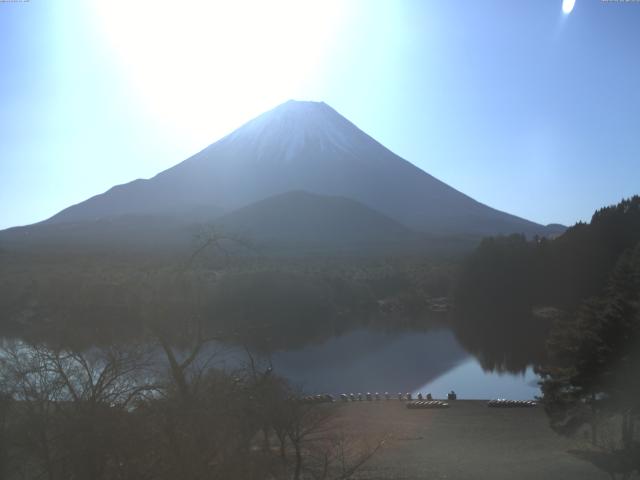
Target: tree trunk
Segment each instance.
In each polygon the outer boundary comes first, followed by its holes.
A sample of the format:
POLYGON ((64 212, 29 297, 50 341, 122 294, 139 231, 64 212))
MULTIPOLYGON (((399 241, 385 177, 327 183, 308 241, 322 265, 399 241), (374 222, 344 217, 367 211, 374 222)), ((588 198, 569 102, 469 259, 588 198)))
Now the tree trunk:
POLYGON ((622 420, 622 445, 625 450, 629 450, 632 448, 633 440, 633 418, 630 411, 626 411, 623 415, 622 420))
POLYGON ((269 428, 265 425, 262 429, 263 433, 264 441, 263 447, 264 451, 269 452, 271 449, 269 435, 269 428))
POLYGON ((594 414, 590 422, 591 432, 591 441, 592 445, 597 447, 598 445, 597 440, 598 442, 598 434, 597 419, 594 414))
POLYGON ((295 467, 294 480, 300 480, 301 471, 302 467, 302 457, 301 450, 299 442, 294 442, 295 448, 295 455, 296 463, 295 467))

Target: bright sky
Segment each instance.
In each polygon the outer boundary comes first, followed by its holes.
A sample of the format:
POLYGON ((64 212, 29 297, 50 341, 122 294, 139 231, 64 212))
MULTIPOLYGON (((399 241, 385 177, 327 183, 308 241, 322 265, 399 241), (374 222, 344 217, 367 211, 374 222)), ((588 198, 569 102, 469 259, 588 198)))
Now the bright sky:
POLYGON ((498 0, 332 1, 150 1, 33 1, 0 3, 0 228, 38 221, 121 182, 150 177, 188 157, 258 114, 290 98, 325 101, 391 150, 456 188, 489 205, 542 223, 559 222, 570 224, 589 217, 596 208, 640 192, 640 3, 591 0, 498 0))

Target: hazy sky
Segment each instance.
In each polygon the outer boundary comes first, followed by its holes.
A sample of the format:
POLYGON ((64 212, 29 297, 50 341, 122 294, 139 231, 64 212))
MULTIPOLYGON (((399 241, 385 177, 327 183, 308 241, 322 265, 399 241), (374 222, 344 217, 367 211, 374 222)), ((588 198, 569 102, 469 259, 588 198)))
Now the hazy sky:
POLYGON ((640 192, 640 2, 577 0, 573 12, 564 15, 561 0, 319 1, 157 1, 33 1, 0 5, 0 228, 38 221, 121 182, 149 177, 189 156, 258 114, 290 98, 325 101, 388 148, 452 186, 489 205, 541 223, 560 222, 567 224, 589 218, 594 209, 640 192))

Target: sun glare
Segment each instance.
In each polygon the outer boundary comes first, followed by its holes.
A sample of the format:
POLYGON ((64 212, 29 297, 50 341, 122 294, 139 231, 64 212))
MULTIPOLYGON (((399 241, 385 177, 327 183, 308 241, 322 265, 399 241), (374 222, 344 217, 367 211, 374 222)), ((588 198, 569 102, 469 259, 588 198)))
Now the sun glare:
POLYGON ((563 13, 566 15, 570 14, 574 8, 576 0, 563 0, 562 7, 563 13))
POLYGON ((343 8, 338 1, 309 2, 297 0, 273 1, 242 1, 215 2, 195 0, 184 2, 139 1, 133 2, 96 2, 97 17, 103 31, 126 75, 136 90, 136 95, 159 121, 168 122, 171 128, 199 141, 210 140, 222 117, 228 123, 236 123, 281 101, 296 96, 307 80, 316 76, 330 50, 344 13, 343 8))

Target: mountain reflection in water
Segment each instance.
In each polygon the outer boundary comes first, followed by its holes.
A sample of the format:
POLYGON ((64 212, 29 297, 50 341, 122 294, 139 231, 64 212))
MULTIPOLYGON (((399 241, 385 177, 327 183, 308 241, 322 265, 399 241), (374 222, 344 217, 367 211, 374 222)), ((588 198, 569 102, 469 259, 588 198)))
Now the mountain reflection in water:
POLYGON ((406 331, 393 333, 366 329, 362 329, 331 338, 323 343, 271 354, 271 362, 277 373, 288 378, 296 385, 309 392, 345 393, 354 392, 414 392, 431 393, 436 397, 442 398, 452 388, 462 398, 486 399, 500 397, 516 399, 530 399, 539 393, 532 370, 528 369, 525 374, 516 374, 485 372, 475 358, 469 355, 457 341, 453 332, 447 329, 414 332, 406 331))

